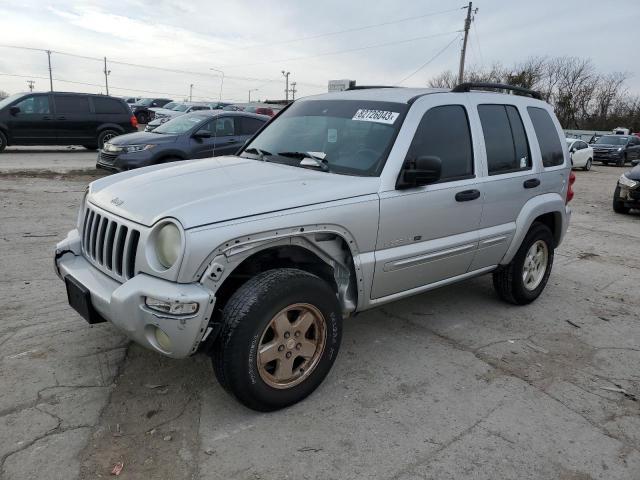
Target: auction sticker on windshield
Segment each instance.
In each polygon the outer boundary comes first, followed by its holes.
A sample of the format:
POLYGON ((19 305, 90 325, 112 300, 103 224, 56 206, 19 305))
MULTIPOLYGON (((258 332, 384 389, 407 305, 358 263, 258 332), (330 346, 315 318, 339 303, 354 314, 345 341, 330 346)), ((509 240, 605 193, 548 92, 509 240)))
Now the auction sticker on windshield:
POLYGON ((374 122, 388 124, 393 124, 400 114, 397 112, 378 110, 362 109, 358 109, 352 119, 353 120, 374 122))

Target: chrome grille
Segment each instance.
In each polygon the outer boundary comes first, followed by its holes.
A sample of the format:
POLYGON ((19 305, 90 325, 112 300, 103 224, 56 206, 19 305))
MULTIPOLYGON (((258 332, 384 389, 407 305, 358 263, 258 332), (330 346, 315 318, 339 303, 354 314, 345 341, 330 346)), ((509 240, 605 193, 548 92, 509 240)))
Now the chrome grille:
POLYGON ((121 221, 108 214, 99 211, 87 204, 83 223, 82 242, 84 256, 92 263, 109 275, 118 280, 123 282, 135 276, 135 269, 137 249, 140 236, 139 230, 126 225, 121 221))

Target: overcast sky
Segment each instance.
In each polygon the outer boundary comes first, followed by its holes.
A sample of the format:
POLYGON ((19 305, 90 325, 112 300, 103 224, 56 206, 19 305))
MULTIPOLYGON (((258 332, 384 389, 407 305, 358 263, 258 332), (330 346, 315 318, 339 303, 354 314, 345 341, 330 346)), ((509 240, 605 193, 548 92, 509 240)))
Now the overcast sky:
MULTIPOLYGON (((329 79, 350 78, 361 84, 396 84, 437 54, 436 59, 401 84, 408 86, 424 86, 429 78, 446 69, 457 70, 464 16, 463 1, 425 0, 260 0, 195 1, 133 0, 20 1, 0 0, 0 44, 55 50, 85 56, 193 72, 175 73, 109 63, 111 94, 149 96, 148 90, 174 98, 187 96, 192 83, 194 97, 218 98, 221 77, 209 67, 225 71, 223 98, 246 102, 249 89, 256 89, 251 98, 283 98, 284 91, 283 69, 291 72, 290 80, 297 82, 298 96, 324 92, 329 79), (330 35, 345 30, 353 31, 330 35)), ((467 65, 486 66, 498 61, 508 66, 534 55, 589 57, 601 72, 626 71, 632 75, 627 84, 631 92, 640 93, 640 0, 619 0, 615 2, 564 0, 478 0, 473 3, 479 9, 471 30, 467 65)), ((48 90, 46 53, 0 47, 0 89, 12 93, 25 90, 28 77, 36 80, 36 90, 48 90)), ((100 62, 52 53, 55 90, 104 92, 103 66, 100 62), (64 79, 98 86, 64 83, 64 79)))

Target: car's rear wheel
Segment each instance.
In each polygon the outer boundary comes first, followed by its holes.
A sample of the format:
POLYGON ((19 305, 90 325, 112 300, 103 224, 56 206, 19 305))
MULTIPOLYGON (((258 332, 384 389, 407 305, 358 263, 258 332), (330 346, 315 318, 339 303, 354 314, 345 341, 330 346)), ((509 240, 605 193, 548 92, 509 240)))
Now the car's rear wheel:
POLYGON ((544 289, 550 275, 553 263, 555 243, 552 233, 546 225, 537 222, 533 224, 511 262, 493 273, 493 284, 500 297, 507 302, 520 305, 528 304, 536 299, 544 289))
POLYGON ((314 391, 327 375, 337 355, 341 338, 342 320, 340 308, 334 290, 322 279, 305 271, 294 269, 275 269, 256 275, 239 288, 228 301, 223 311, 223 328, 214 345, 212 360, 216 376, 222 385, 247 407, 260 411, 272 411, 291 405, 303 399, 314 391))
POLYGON ((0 152, 1 152, 6 148, 7 144, 7 138, 5 134, 1 131, 0 132, 0 152))
POLYGON ((149 115, 145 112, 140 112, 136 115, 139 124, 147 124, 149 121, 149 115))
POLYGON ((101 149, 103 148, 105 143, 119 135, 119 132, 112 130, 107 129, 107 130, 102 131, 98 136, 98 148, 101 149))
POLYGON ((630 208, 625 206, 624 201, 620 200, 620 188, 618 185, 614 191, 613 202, 612 204, 614 212, 621 214, 626 214, 630 212, 630 208))
POLYGON ((593 159, 589 158, 586 163, 584 167, 585 172, 586 171, 589 171, 591 168, 592 164, 592 160, 593 159))

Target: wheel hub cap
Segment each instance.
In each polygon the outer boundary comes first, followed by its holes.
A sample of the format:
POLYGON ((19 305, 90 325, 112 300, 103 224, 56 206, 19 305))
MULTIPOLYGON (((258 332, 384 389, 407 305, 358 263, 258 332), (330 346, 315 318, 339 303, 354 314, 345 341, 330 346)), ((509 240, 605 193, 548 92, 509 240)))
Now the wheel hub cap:
POLYGON ((321 312, 313 305, 300 303, 291 305, 277 313, 271 320, 261 336, 257 358, 258 371, 262 380, 273 388, 283 389, 290 388, 300 383, 308 377, 316 367, 324 350, 326 342, 326 322, 321 312))
POLYGON ((541 240, 538 240, 531 246, 526 255, 524 261, 522 277, 525 288, 530 291, 534 290, 539 286, 543 279, 547 269, 549 254, 548 248, 545 242, 541 240))

